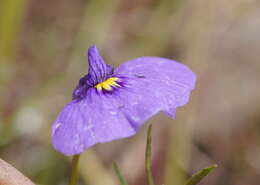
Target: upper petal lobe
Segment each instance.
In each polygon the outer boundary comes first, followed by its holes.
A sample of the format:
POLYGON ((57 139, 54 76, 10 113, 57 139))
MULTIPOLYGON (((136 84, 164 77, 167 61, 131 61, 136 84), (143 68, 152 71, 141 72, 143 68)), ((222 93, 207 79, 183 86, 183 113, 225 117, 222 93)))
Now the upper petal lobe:
POLYGON ((110 65, 106 64, 104 60, 100 54, 96 46, 94 45, 88 49, 88 60, 89 64, 88 77, 88 84, 92 86, 105 80, 113 73, 113 69, 110 65))

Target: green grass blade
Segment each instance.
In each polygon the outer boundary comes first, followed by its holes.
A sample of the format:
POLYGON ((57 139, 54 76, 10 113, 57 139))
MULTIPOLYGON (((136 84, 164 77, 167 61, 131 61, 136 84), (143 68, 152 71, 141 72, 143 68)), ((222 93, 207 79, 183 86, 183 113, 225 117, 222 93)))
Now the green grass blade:
POLYGON ((120 170, 116 163, 113 163, 113 167, 119 180, 120 184, 121 185, 128 185, 127 182, 120 171, 120 170))
POLYGON ((218 165, 213 165, 208 167, 207 167, 199 171, 191 176, 191 177, 185 185, 195 185, 197 184, 205 177, 213 170, 218 167, 216 166, 218 165))

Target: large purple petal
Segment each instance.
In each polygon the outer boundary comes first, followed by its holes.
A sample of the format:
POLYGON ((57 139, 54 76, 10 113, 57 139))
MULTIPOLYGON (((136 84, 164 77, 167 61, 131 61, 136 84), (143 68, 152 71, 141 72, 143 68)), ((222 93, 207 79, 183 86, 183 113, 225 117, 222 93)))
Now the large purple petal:
POLYGON ((127 114, 131 115, 131 118, 140 126, 143 122, 143 121, 160 111, 164 111, 168 115, 174 118, 175 114, 176 108, 187 103, 189 99, 190 91, 195 87, 196 76, 187 66, 172 60, 156 57, 142 57, 128 61, 120 65, 115 71, 115 75, 124 76, 126 80, 125 85, 126 89, 120 93, 121 102, 126 102, 124 110, 127 114))
POLYGON ((93 145, 97 143, 101 143, 106 142, 117 139, 122 138, 128 137, 135 134, 137 130, 128 120, 120 109, 121 103, 111 94, 101 94, 97 93, 96 89, 92 88, 88 91, 87 98, 83 99, 80 101, 74 101, 66 105, 56 120, 53 125, 52 139, 54 148, 58 151, 67 155, 73 155, 81 152, 93 145))

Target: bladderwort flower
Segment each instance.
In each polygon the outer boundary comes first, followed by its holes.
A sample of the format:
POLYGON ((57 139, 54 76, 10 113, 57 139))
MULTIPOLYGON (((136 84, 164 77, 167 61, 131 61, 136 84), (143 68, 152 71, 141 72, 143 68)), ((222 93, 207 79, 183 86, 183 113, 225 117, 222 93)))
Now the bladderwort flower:
POLYGON ((176 108, 182 106, 188 102, 190 93, 195 85, 196 77, 194 73, 185 65, 172 60, 158 57, 142 57, 127 61, 115 69, 106 63, 100 55, 96 46, 91 46, 88 51, 88 59, 89 65, 88 74, 82 77, 79 82, 72 95, 73 100, 64 107, 53 124, 52 129, 52 142, 55 149, 60 152, 66 155, 72 155, 81 153, 86 149, 98 143, 103 143, 122 138, 129 137, 137 133, 139 129, 144 123, 147 120, 158 112, 162 111, 174 119, 175 117, 176 108))

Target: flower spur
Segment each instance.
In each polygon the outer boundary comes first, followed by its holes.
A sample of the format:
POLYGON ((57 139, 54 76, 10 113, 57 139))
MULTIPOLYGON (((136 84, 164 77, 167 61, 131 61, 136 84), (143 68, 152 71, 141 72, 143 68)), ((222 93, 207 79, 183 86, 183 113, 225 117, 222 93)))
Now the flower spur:
POLYGON ((52 142, 55 149, 60 152, 66 155, 72 155, 81 153, 86 149, 98 143, 102 143, 135 135, 143 123, 152 116, 161 111, 162 111, 174 119, 176 108, 188 103, 190 92, 195 87, 196 76, 189 68, 182 64, 172 60, 158 57, 142 57, 130 60, 122 64, 114 70, 111 66, 107 65, 100 55, 96 46, 91 46, 88 51, 88 59, 89 65, 88 74, 81 78, 77 86, 73 92, 72 98, 73 100, 64 107, 53 124, 52 129, 52 142))

